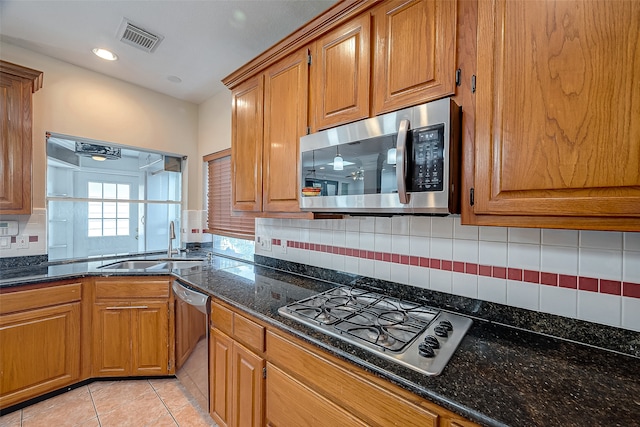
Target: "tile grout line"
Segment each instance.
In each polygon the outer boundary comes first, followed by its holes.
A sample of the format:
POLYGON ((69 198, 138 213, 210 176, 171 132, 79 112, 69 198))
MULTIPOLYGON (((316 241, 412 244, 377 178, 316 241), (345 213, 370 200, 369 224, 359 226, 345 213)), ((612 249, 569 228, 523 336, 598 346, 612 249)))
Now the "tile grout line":
POLYGON ((89 394, 93 407, 95 412, 97 421, 98 421, 98 425, 101 427, 101 423, 100 419, 95 402, 91 391, 89 386, 87 384, 87 390, 89 394))
POLYGON ((177 426, 179 427, 179 424, 174 415, 170 409, 166 404, 159 394, 157 390, 151 382, 152 381, 148 380, 147 381, 156 395, 171 417, 176 425, 177 426))

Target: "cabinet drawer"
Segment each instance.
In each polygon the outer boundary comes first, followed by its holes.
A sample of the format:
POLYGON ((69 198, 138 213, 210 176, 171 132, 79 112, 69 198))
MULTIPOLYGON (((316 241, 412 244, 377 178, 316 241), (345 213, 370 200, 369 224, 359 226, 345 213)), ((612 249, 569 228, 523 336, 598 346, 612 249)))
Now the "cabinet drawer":
POLYGON ((333 363, 329 360, 294 343, 278 335, 268 331, 267 336, 267 346, 269 358, 272 362, 280 367, 324 397, 340 404, 345 410, 372 425, 399 425, 406 426, 411 425, 430 426, 434 427, 438 426, 439 415, 416 403, 422 399, 418 397, 413 401, 408 400, 389 390, 367 380, 333 363), (354 400, 354 396, 361 397, 354 400))
POLYGON ((78 301, 81 301, 81 283, 72 283, 44 288, 13 292, 11 293, 5 293, 0 296, 0 314, 4 314, 14 312, 42 307, 78 301))
POLYGON ((315 426, 323 425, 330 426, 363 426, 367 425, 307 387, 271 364, 267 364, 268 375, 266 396, 267 406, 266 413, 268 424, 280 427, 315 426))
POLYGON ((128 279, 108 280, 95 280, 95 295, 96 299, 120 299, 143 298, 168 298, 170 294, 170 281, 166 279, 158 280, 138 280, 127 278, 128 279))
POLYGON ((265 328, 258 324, 238 314, 235 313, 233 323, 233 335, 236 339, 255 350, 263 353, 265 349, 265 328))
POLYGON ((212 301, 211 306, 211 320, 214 327, 225 333, 230 336, 234 335, 233 334, 233 312, 219 304, 212 301))

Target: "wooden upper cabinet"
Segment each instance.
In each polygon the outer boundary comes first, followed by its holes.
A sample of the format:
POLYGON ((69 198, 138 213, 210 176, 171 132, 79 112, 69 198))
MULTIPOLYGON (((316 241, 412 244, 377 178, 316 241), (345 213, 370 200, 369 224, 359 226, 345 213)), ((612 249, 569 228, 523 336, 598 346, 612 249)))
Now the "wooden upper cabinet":
MULTIPOLYGON (((528 1, 480 0, 478 17, 478 50, 475 152, 475 214, 575 217, 627 217, 626 225, 611 228, 640 230, 640 6, 640 2, 599 0, 528 1)), ((570 221, 562 226, 582 228, 580 221, 570 221)), ((599 228, 593 222, 588 228, 599 228)), ((527 220, 520 225, 533 223, 527 220)))
POLYGON ((373 115, 376 115, 451 95, 455 93, 456 15, 456 2, 435 0, 387 1, 372 12, 375 32, 375 43, 372 87, 373 101, 373 115))
POLYGON ((316 40, 312 57, 311 74, 312 86, 311 104, 314 110, 314 117, 313 130, 318 130, 369 117, 370 46, 370 13, 365 13, 334 29, 316 40))
POLYGON ((232 167, 232 209, 236 211, 253 212, 260 212, 262 208, 262 159, 263 123, 263 74, 248 80, 237 87, 232 93, 232 153, 231 157, 232 167))
POLYGON ((0 214, 30 214, 32 210, 32 189, 31 185, 32 169, 32 94, 42 87, 42 72, 30 69, 0 60, 0 139, 2 143, 0 147, 0 214))
POLYGON ((263 212, 299 212, 299 138, 306 134, 308 119, 308 79, 309 71, 307 49, 300 49, 299 51, 287 57, 268 69, 264 77, 264 125, 263 164, 263 212))

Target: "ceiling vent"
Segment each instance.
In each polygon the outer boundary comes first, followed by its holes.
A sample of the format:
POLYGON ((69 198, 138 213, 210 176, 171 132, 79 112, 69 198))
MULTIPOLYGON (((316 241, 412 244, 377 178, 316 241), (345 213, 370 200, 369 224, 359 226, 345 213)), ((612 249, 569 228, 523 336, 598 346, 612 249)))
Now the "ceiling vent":
POLYGON ((153 52, 159 43, 163 40, 163 36, 153 34, 146 30, 138 26, 133 24, 125 18, 122 23, 119 32, 118 31, 120 41, 134 47, 149 53, 153 52))

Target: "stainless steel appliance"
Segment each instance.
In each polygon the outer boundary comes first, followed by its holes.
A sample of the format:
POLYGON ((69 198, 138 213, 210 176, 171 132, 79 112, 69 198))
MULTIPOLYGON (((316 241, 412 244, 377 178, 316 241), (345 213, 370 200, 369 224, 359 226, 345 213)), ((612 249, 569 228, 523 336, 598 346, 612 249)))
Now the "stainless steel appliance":
POLYGON ((444 214, 459 213, 460 195, 460 123, 461 109, 449 98, 435 101, 304 136, 300 140, 301 161, 300 208, 305 211, 325 212, 368 213, 444 214))
POLYGON ((471 319, 416 303, 385 296, 375 292, 353 287, 341 286, 280 308, 278 313, 355 345, 371 351, 378 355, 417 371, 429 375, 439 375, 453 354, 472 323, 471 319))
POLYGON ((176 367, 176 376, 187 390, 195 399, 203 410, 208 412, 209 404, 209 374, 208 363, 209 357, 208 348, 210 301, 210 297, 189 287, 175 279, 172 286, 175 298, 176 367))

